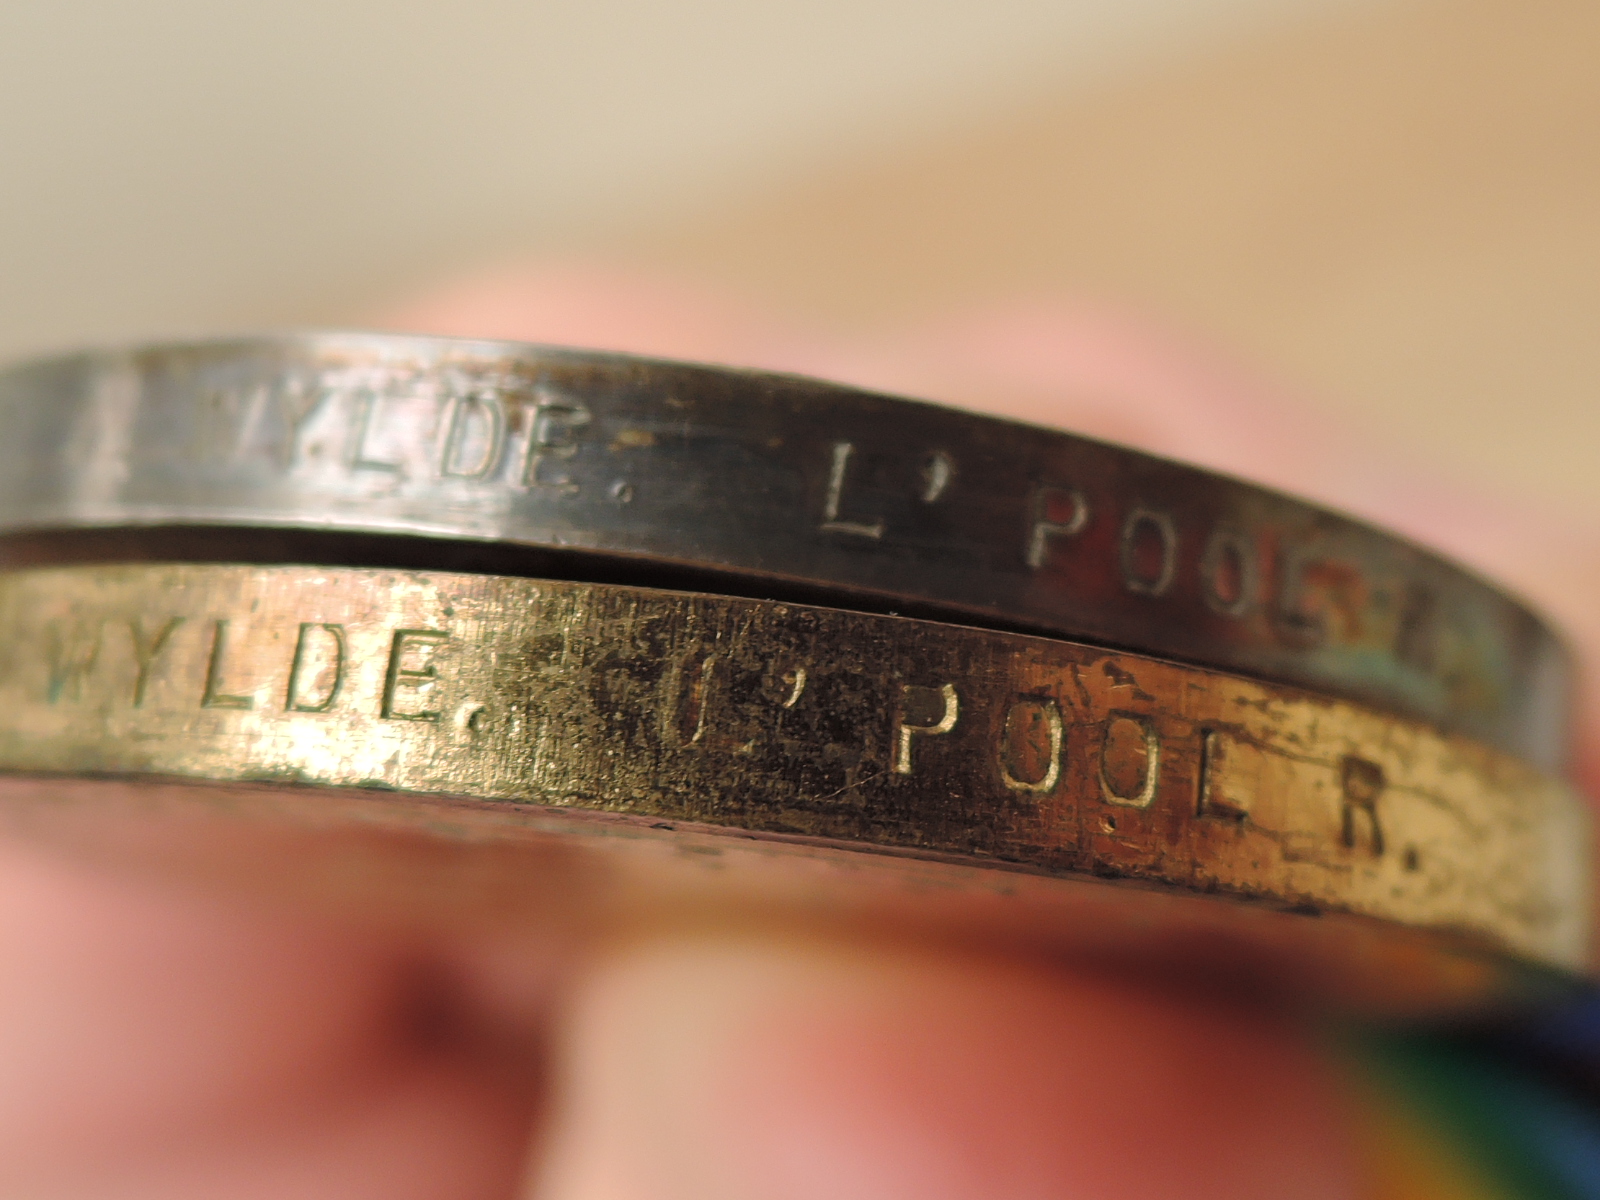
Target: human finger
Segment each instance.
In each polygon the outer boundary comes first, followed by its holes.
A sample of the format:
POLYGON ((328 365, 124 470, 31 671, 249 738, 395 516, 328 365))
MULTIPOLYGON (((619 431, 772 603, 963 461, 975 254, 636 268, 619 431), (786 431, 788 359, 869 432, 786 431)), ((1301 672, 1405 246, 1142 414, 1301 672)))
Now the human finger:
POLYGON ((0 840, 0 1081, 0 1195, 50 1197, 320 1196, 389 1198, 505 1194, 520 1168, 537 1082, 532 1065, 506 1063, 504 1047, 484 1045, 455 995, 450 961, 401 931, 250 896, 123 871, 12 835, 0 840))

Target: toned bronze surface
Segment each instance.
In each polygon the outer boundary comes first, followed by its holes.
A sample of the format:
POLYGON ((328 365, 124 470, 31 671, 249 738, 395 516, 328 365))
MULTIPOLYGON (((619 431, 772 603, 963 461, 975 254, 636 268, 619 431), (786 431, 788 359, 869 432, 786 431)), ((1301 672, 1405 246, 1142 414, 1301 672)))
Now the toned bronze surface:
POLYGON ((807 380, 514 344, 386 336, 327 335, 151 348, 47 361, 0 375, 0 531, 169 524, 288 527, 513 543, 649 567, 721 572, 729 591, 952 614, 1146 652, 1333 693, 1473 737, 1553 771, 1564 765, 1570 663, 1556 636, 1515 600, 1441 558, 1347 518, 1244 483, 1084 438, 807 380))
POLYGON ((1589 843, 1584 806, 1562 783, 1502 753, 1349 703, 1201 669, 1056 640, 791 604, 609 586, 476 575, 330 568, 171 564, 28 570, 0 576, 0 766, 11 773, 87 773, 374 789, 500 800, 942 859, 1050 876, 1115 878, 1308 913, 1349 913, 1406 927, 1571 972, 1585 966, 1589 843))

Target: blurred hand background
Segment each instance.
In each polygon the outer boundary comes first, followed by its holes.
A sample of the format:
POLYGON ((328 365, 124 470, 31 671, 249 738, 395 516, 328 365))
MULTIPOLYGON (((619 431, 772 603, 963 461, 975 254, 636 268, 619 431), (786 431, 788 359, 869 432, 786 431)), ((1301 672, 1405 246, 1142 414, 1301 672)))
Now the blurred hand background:
POLYGON ((877 331, 1000 296, 1087 296, 1152 312, 1302 390, 1299 398, 1400 459, 1474 485, 1501 482, 1555 508, 1596 510, 1600 306, 1600 10, 1582 0, 828 0, 801 6, 736 0, 292 1, 219 7, 194 0, 13 0, 0 21, 0 357, 128 337, 363 322, 395 296, 471 270, 557 256, 722 285, 836 330, 877 331))
MULTIPOLYGON (((1593 652, 1600 647, 1600 486, 1591 464, 1600 433, 1600 144, 1600 11, 1579 1, 1187 0, 649 4, 639 0, 215 6, 184 0, 23 1, 0 12, 0 346, 5 357, 99 341, 290 326, 353 325, 552 340, 804 371, 1107 435, 1315 496, 1411 533, 1523 589, 1593 652)), ((1344 1077, 1301 1029, 1033 964, 772 940, 646 939, 579 957, 538 943, 460 944, 253 908, 102 874, 8 842, 0 865, 0 1164, 29 1196, 500 1196, 519 1186, 529 1126, 540 1129, 539 1186, 561 1200, 609 1197, 1343 1196, 1362 1193, 1367 1141, 1344 1077), (1133 1112, 1168 1131, 1153 1143, 1133 1112)), ((1600 783, 1600 707, 1589 703, 1583 777, 1600 783)))

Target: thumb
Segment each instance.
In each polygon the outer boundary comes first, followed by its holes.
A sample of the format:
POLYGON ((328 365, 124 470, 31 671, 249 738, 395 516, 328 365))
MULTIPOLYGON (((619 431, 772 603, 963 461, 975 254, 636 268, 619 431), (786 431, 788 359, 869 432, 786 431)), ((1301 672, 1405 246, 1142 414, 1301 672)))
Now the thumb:
POLYGON ((1304 1032, 1270 1017, 1052 968, 927 949, 687 934, 610 947, 573 990, 559 1048, 557 1100, 536 1190, 546 1200, 977 1200, 1075 1197, 1331 1200, 1360 1194, 1341 1086, 1304 1032))

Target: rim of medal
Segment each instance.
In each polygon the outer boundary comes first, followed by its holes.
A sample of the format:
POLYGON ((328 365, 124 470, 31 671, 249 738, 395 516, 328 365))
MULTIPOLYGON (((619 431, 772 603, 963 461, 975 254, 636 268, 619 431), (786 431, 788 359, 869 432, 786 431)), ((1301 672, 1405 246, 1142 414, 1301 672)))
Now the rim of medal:
POLYGON ((152 563, 0 572, 0 697, 9 715, 0 737, 0 771, 317 786, 382 792, 520 802, 532 809, 622 817, 1071 879, 1116 879, 1179 894, 1392 924, 1477 952, 1575 974, 1588 964, 1586 807, 1568 786, 1508 755, 1357 704, 1196 667, 1054 639, 786 603, 562 581, 347 568, 152 563))
POLYGON ((393 335, 317 334, 165 345, 47 359, 0 373, 0 533, 172 525, 288 528, 510 544, 585 560, 556 573, 544 559, 525 573, 608 574, 659 568, 701 572, 694 586, 963 620, 1122 647, 1343 697, 1474 738, 1555 772, 1565 767, 1571 663, 1558 635, 1516 599, 1436 554, 1337 513, 1241 481, 1070 434, 796 377, 510 343, 393 335))

